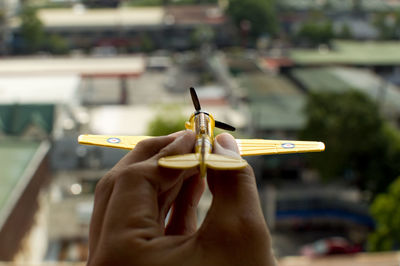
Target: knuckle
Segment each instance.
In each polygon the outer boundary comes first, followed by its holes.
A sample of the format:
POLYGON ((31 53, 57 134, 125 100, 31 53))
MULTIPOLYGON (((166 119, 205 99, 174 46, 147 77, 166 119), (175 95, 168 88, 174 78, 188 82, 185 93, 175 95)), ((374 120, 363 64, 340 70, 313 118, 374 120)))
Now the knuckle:
POLYGON ((160 158, 165 157, 171 155, 173 155, 171 150, 171 146, 169 145, 161 149, 157 155, 157 158, 160 158))
POLYGON ((151 146, 154 140, 152 139, 144 139, 146 140, 142 140, 136 145, 136 149, 137 147, 141 148, 145 148, 151 146))
POLYGON ((95 192, 95 196, 103 194, 110 189, 111 189, 114 183, 114 179, 113 170, 112 170, 106 174, 106 175, 102 177, 96 185, 95 192))

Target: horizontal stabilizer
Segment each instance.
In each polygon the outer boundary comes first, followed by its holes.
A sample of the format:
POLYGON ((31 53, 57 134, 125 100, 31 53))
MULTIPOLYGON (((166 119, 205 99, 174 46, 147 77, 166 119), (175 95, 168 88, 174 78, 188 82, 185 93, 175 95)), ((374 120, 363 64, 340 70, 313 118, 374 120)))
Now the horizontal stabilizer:
POLYGON ((199 157, 197 154, 191 153, 192 154, 177 155, 165 157, 159 159, 158 164, 163 167, 177 169, 187 169, 195 167, 199 165, 199 157))
POLYGON ((210 154, 206 156, 206 164, 209 168, 217 170, 233 170, 245 168, 247 165, 247 161, 241 158, 237 158, 216 154, 210 154))
MULTIPOLYGON (((205 158, 205 165, 210 168, 218 170, 230 170, 241 169, 247 166, 247 162, 240 158, 229 157, 227 156, 215 154, 208 154, 205 158)), ((200 155, 192 153, 190 154, 179 155, 164 157, 158 160, 158 164, 163 167, 169 168, 180 169, 187 169, 195 167, 200 165, 200 155)))

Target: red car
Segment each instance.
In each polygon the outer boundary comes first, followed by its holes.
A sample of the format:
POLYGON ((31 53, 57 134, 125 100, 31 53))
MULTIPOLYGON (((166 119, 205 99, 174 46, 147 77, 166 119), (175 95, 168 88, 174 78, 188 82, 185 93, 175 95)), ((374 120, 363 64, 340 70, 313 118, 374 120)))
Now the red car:
POLYGON ((311 257, 331 255, 340 254, 351 254, 363 251, 361 245, 355 245, 350 242, 346 239, 342 237, 332 237, 330 238, 322 239, 310 244, 306 245, 302 247, 300 253, 305 256, 309 256, 311 257))

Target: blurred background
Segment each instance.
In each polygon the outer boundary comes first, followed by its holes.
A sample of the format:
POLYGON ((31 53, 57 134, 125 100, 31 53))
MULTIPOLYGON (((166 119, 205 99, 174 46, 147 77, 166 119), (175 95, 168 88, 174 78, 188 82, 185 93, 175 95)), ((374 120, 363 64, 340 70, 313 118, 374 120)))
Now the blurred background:
MULTIPOLYGON (((78 134, 141 135, 161 135, 180 130, 193 110, 188 90, 190 86, 196 87, 202 106, 219 119, 239 128, 235 136, 242 138, 317 140, 326 142, 326 151, 318 154, 247 157, 255 171, 264 214, 273 236, 274 249, 282 265, 400 265, 400 194, 400 0, 1 0, 0 8, 0 260, 10 265, 58 265, 84 265, 88 254, 88 228, 93 205, 93 193, 97 182, 126 152, 119 150, 77 145, 78 134)), ((210 193, 205 193, 199 206, 199 223, 203 219, 211 200, 210 193)))

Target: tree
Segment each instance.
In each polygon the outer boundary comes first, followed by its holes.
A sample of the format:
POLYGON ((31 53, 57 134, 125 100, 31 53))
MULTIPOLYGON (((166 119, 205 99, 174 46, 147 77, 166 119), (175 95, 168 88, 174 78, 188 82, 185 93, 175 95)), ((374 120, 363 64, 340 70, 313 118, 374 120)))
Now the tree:
POLYGON ((342 26, 340 31, 337 37, 337 38, 342 39, 353 39, 353 35, 352 31, 350 27, 347 23, 344 23, 342 26))
POLYGON ((144 52, 148 53, 154 51, 155 47, 154 43, 150 36, 147 34, 145 33, 141 35, 140 39, 140 43, 141 51, 144 52))
POLYGON ((273 35, 277 33, 278 25, 275 9, 275 0, 231 0, 228 7, 227 11, 233 20, 236 25, 239 29, 244 22, 248 22, 250 32, 252 37, 256 38, 264 34, 273 35))
POLYGON ((60 55, 69 53, 68 52, 69 48, 67 43, 65 39, 62 37, 58 35, 52 34, 54 35, 51 35, 47 38, 46 45, 49 51, 53 54, 60 55))
POLYGON ((151 120, 148 126, 147 134, 151 136, 161 136, 170 134, 184 129, 184 126, 187 119, 182 114, 179 109, 176 108, 176 106, 163 106, 157 113, 153 120, 151 120))
POLYGON ((334 33, 332 23, 329 21, 308 21, 303 24, 300 28, 297 34, 297 38, 301 41, 306 43, 312 46, 316 46, 320 44, 329 44, 334 37, 334 33))
POLYGON ((214 39, 215 35, 215 33, 211 27, 207 25, 199 25, 201 26, 197 26, 191 35, 191 41, 194 47, 200 47, 203 45, 209 44, 214 39))
POLYGON ((395 12, 390 12, 378 13, 375 17, 373 24, 378 29, 380 36, 381 39, 389 39, 387 40, 395 39, 399 39, 400 35, 399 26, 400 28, 400 11, 393 11, 395 12))
POLYGON ((326 143, 326 151, 316 156, 310 155, 310 162, 320 173, 325 180, 330 180, 340 177, 356 185, 361 189, 369 191, 375 194, 386 190, 387 186, 395 179, 400 171, 400 143, 398 131, 385 123, 379 114, 377 105, 364 95, 355 91, 350 91, 342 94, 336 93, 329 93, 311 94, 305 112, 308 120, 304 129, 301 133, 301 139, 319 139, 326 143))
POLYGON ((24 6, 21 11, 20 16, 21 21, 20 28, 20 33, 23 40, 23 46, 24 52, 28 53, 32 53, 36 52, 40 49, 43 44, 45 37, 43 29, 43 25, 37 15, 37 10, 30 6, 24 6))
POLYGON ((376 223, 376 228, 374 232, 369 235, 368 244, 369 251, 389 251, 400 247, 400 242, 400 176, 390 186, 387 193, 381 194, 378 195, 370 206, 370 212, 376 223))

